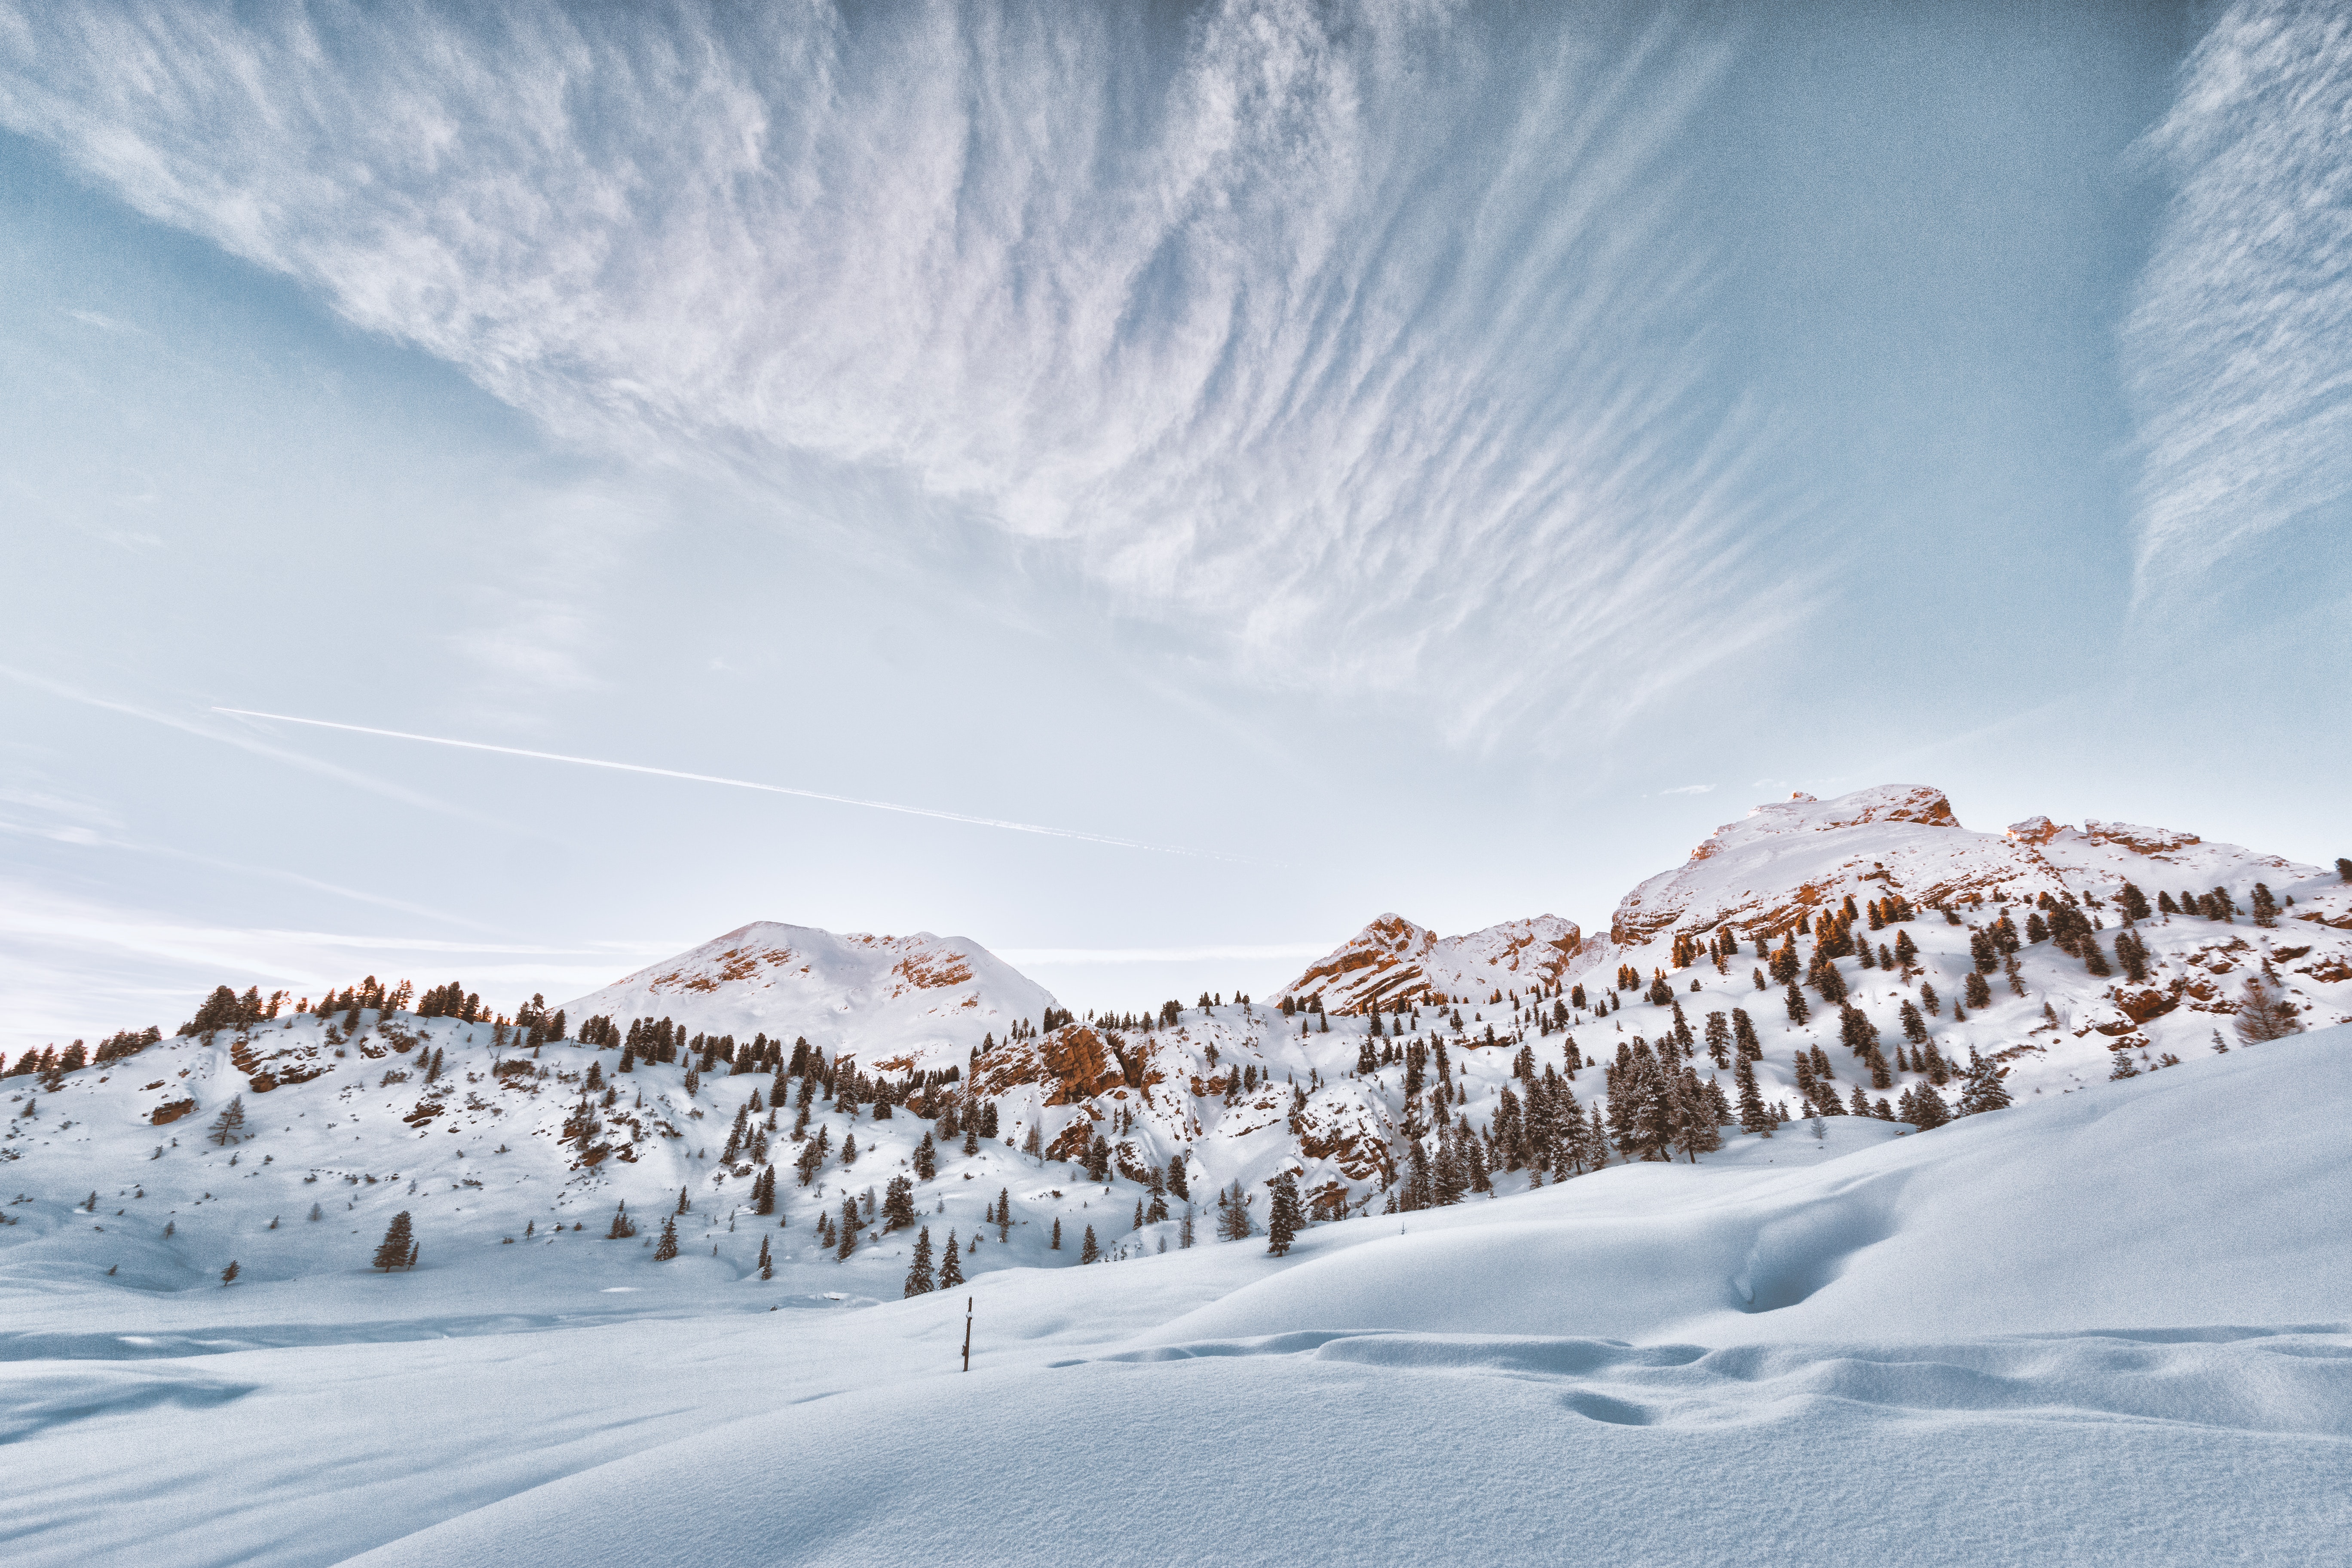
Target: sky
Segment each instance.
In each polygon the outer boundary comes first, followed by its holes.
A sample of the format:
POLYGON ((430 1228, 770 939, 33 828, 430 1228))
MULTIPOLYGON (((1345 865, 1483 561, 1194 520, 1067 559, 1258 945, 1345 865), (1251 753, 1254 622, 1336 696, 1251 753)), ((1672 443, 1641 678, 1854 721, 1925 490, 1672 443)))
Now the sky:
POLYGON ((751 920, 971 938, 1084 1008, 1271 991, 1383 910, 1451 932, 1549 911, 1603 932, 1619 897, 1760 801, 1897 782, 1941 786, 1975 828, 2039 814, 2168 825, 2323 864, 2351 851, 2352 22, 2327 5, 1303 5, 215 7, 0 5, 0 1047, 176 1024, 215 983, 312 994, 369 973, 559 1001, 751 920))

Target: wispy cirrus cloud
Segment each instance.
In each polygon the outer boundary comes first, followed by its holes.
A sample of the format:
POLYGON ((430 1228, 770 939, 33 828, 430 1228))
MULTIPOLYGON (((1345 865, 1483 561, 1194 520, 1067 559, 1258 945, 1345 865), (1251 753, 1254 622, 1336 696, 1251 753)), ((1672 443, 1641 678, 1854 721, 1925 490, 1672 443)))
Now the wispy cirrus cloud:
POLYGON ((2338 547, 2352 488, 2352 15, 2337 5, 2244 0, 2221 14, 2185 64, 2174 105, 2144 145, 2169 174, 2175 187, 2122 339, 2143 459, 2138 500, 2138 593, 2144 604, 2210 590, 2210 571, 2230 554, 2296 524, 2317 524, 2338 547))
POLYGON ((1675 140, 1726 66, 1727 40, 1689 16, 1636 26, 1605 10, 1511 22, 1457 7, 1271 4, 1212 5, 1148 38, 1132 15, 1085 7, 475 9, 325 5, 266 15, 162 5, 22 7, 0 37, 0 122, 51 142, 142 210, 314 287, 350 320, 430 350, 562 436, 656 463, 697 462, 783 479, 799 458, 887 472, 1069 557, 1116 602, 1202 631, 1255 679, 1317 688, 1442 691, 1454 732, 1622 721, 1694 673, 1801 618, 1810 602, 1763 553, 1790 501, 1763 466, 1768 425, 1724 378, 1699 337, 1710 254, 1676 213, 1675 140))

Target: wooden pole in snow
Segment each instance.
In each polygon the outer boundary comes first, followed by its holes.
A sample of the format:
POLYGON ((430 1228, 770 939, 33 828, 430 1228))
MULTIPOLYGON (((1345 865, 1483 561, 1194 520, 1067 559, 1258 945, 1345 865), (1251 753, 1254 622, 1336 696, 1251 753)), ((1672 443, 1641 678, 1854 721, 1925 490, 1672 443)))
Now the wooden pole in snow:
POLYGON ((967 1319, 962 1354, 963 1360, 962 1371, 968 1373, 970 1369, 971 1342, 972 1321, 972 1297, 967 1297, 967 1319))

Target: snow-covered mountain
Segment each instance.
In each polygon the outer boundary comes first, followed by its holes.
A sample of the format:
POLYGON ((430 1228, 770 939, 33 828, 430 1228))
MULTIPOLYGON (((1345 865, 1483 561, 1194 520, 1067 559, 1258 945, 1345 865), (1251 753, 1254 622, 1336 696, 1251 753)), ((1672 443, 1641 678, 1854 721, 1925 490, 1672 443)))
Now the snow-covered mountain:
POLYGON ((1432 931, 1397 914, 1386 912, 1332 953, 1312 964, 1277 997, 1338 1013, 1360 1013, 1374 1005, 1393 1011, 1396 1003, 1475 1001, 1533 990, 1549 991, 1574 969, 1584 942, 1577 924, 1552 915, 1513 921, 1459 936, 1440 938, 1432 931))
MULTIPOLYGON (((530 1541, 575 1561, 587 1536, 652 1561, 782 1474, 794 1499, 827 1499, 904 1459, 906 1432, 937 1432, 915 1465, 980 1498, 1006 1415, 1056 1437, 1036 1478, 1110 1493, 1098 1413, 1155 1389, 1231 1451, 1232 1410, 1282 1412, 1250 1451, 1322 1442, 1286 1509, 1318 1507, 1345 1446, 1444 1421, 1447 1445, 1487 1442, 1503 1397, 1537 1468, 1472 1500, 1491 1514, 1552 1492, 1564 1420, 1709 1433, 1764 1421, 1866 1500, 1828 1517, 1867 1561, 1937 1538, 1945 1517, 1892 1515, 1927 1441, 1936 1474, 1965 1468, 1996 1429, 2015 1473, 2046 1474, 2052 1452, 2018 1402, 2111 1415, 2109 1447, 2175 1423, 2181 1447, 2095 1462, 2068 1494, 2170 1531, 2115 1561, 2198 1560, 2258 1536, 2294 1560, 2330 1526, 2265 1502, 2174 1551, 2227 1500, 2174 1502, 2212 1474, 2215 1430, 2259 1436, 2280 1479, 2344 1433, 2333 1331, 2210 1326, 2322 1322, 2348 1268, 2338 1228, 2315 1223, 2337 1167, 2352 1017, 2352 886, 2339 874, 2160 829, 2037 820, 1974 833, 1935 790, 1895 786, 1762 806, 1624 898, 1603 940, 1549 916, 1450 939, 1384 916, 1275 999, 1066 1018, 1047 994, 970 942, 749 926, 541 1016, 484 1017, 457 986, 346 994, 310 1011, 217 993, 184 1035, 131 1034, 9 1064, 0 1148, 0 1375, 26 1560, 331 1561, 414 1531, 392 1561, 471 1562, 530 1541), (375 1512, 351 1508, 352 1429, 315 1415, 328 1384, 395 1426, 407 1466, 375 1512), (899 1303, 922 1247, 939 1283, 950 1249, 998 1379, 894 1391, 952 1363, 961 1322, 943 1296, 899 1303), (1285 1175, 1316 1220, 1289 1261, 1213 1241, 1231 1208, 1259 1237, 1285 1175), (202 1428, 279 1479, 222 1512, 202 1428), (399 1215, 415 1268, 370 1269, 399 1215), (572 1336, 541 1355, 467 1348, 499 1338, 572 1336), (2118 1342, 2092 1331, 2135 1323, 2171 1337, 2118 1342), (1895 1409, 1900 1441, 1850 1414, 1895 1409)), ((958 1523, 971 1551, 1016 1561, 1034 1512, 1000 1509, 958 1523)), ((1654 1481, 1650 1459, 1596 1438, 1575 1459, 1623 1488, 1654 1481)), ((1317 1531, 1369 1560, 1397 1532, 1343 1510, 1317 1531)), ((1691 1525, 1685 1555, 1710 1560, 1757 1545, 1746 1507, 1729 1533, 1691 1525)), ((883 1510, 843 1560, 896 1561, 900 1510, 883 1510)), ((1100 1529, 1056 1525, 1067 1557, 1116 1556, 1100 1529)), ((756 1518, 764 1561, 815 1500, 756 1518)), ((1811 1561, 1812 1530, 1774 1536, 1768 1555, 1811 1561)), ((1143 1461, 1175 1474, 1216 1461, 1173 1451, 1143 1461)), ((1211 1552, 1249 1557, 1239 1524, 1211 1552)))
POLYGON ((1051 994, 973 942, 921 932, 903 937, 835 933, 779 922, 755 921, 562 1005, 568 1018, 669 1019, 690 1034, 806 1040, 829 1057, 849 1056, 867 1069, 900 1072, 960 1068, 990 1035, 1002 1038, 1019 1019, 1034 1025, 1056 1005, 1051 994))
MULTIPOLYGON (((1267 1002, 1066 1018, 1048 994, 971 942, 752 924, 564 1005, 571 1037, 540 1041, 501 1021, 338 1005, 335 1014, 258 1013, 77 1068, 55 1056, 0 1082, 13 1092, 0 1156, 21 1184, 77 1194, 130 1176, 182 1239, 160 1247, 150 1225, 110 1267, 213 1269, 204 1213, 240 1143, 202 1141, 232 1104, 268 1132, 262 1163, 236 1179, 286 1184, 285 1212, 307 1212, 317 1183, 341 1183, 352 1214, 390 1207, 394 1172, 488 1247, 530 1225, 689 1197, 732 1214, 777 1170, 773 1210, 801 1252, 819 1215, 916 1169, 926 1134, 938 1165, 913 1192, 924 1207, 1004 1191, 1013 1222, 967 1268, 1069 1259, 1038 1240, 1056 1223, 1108 1248, 1150 1249, 1178 1232, 1184 1203, 1238 1184, 1262 1213, 1268 1181, 1287 1173, 1323 1217, 1518 1189, 1630 1158, 1707 1156, 1672 1129, 1744 1119, 1751 1135, 1811 1110, 1925 1126, 1969 1106, 1971 1063, 2011 1101, 2066 1093, 2297 1029, 2352 1020, 2352 889, 2335 873, 2161 829, 2029 821, 1999 834, 1967 830, 1936 790, 1891 786, 1761 806, 1623 899, 1602 941, 1548 915, 1450 939, 1386 915, 1267 1002)), ((257 1270, 308 1268, 306 1243, 283 1227, 241 1261, 257 1270)))

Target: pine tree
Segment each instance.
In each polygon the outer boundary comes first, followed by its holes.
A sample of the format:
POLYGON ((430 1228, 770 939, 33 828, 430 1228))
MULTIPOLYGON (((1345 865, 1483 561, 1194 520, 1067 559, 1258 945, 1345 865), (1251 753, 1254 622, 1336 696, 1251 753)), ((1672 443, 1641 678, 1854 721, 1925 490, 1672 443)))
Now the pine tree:
POLYGON ((675 1221, 675 1215, 665 1219, 663 1231, 654 1250, 653 1258, 656 1262, 667 1261, 677 1258, 678 1249, 675 1221))
POLYGON ((1086 1227, 1082 1240, 1079 1259, 1080 1264, 1091 1264, 1099 1258, 1099 1249, 1092 1226, 1086 1227))
POLYGON ((1245 1239, 1255 1233, 1255 1227, 1248 1213, 1248 1200, 1240 1181, 1236 1179, 1230 1189, 1220 1192, 1218 1200, 1219 1215, 1218 1233, 1220 1240, 1232 1241, 1245 1239))
POLYGON ((1057 1216, 1053 1223, 1051 1233, 1050 1250, 1060 1250, 1062 1242, 1062 1227, 1060 1218, 1057 1216))
POLYGON ((1971 1047, 1968 1080, 1960 1097, 1960 1112, 1969 1115, 2007 1108, 2011 1103, 2011 1098, 1994 1064, 1985 1060, 1971 1047))
POLYGON ((1738 1121, 1743 1131, 1769 1137, 1773 1124, 1770 1114, 1762 1102, 1752 1063, 1742 1057, 1735 1070, 1735 1081, 1738 1092, 1738 1121))
POLYGON ((837 1230, 836 1258, 845 1261, 855 1251, 857 1242, 860 1223, 855 1197, 844 1197, 837 1230))
POLYGON ((220 1280, 224 1286, 231 1285, 240 1274, 240 1265, 235 1260, 231 1260, 223 1270, 220 1280))
POLYGON ((1794 978, 1787 982, 1784 1001, 1790 1024, 1801 1025, 1809 1022, 1809 1006, 1794 978))
POLYGON ((383 1240, 373 1255, 372 1266, 383 1272, 405 1265, 412 1245, 412 1224, 410 1213, 402 1210, 393 1217, 383 1240))
MULTIPOLYGON (((998 1230, 1000 1243, 1008 1242, 1012 1220, 1009 1194, 1009 1189, 1001 1187, 995 1219, 998 1230)), ((1165 1218, 1164 1207, 1160 1217, 1165 1218)))
POLYGON ((2294 1006, 2277 993, 2271 976, 2252 976, 2244 983, 2234 1027, 2242 1042, 2249 1045, 2279 1039, 2301 1030, 2294 1006))
POLYGON ((636 1227, 627 1215, 625 1210, 625 1200, 622 1200, 617 1205, 607 1234, 607 1239, 622 1239, 635 1237, 637 1233, 636 1227))
POLYGON ((1276 1257, 1286 1256, 1297 1231, 1305 1221, 1295 1174, 1285 1171, 1269 1184, 1270 1202, 1267 1225, 1269 1242, 1268 1252, 1276 1257))
POLYGON ((770 1247, 770 1238, 763 1235, 761 1241, 760 1254, 757 1265, 760 1278, 763 1280, 773 1279, 773 1267, 770 1247))
POLYGON ((916 1149, 912 1163, 918 1180, 928 1182, 935 1178, 937 1170, 937 1148, 931 1132, 926 1131, 916 1149))
POLYGON ((221 1111, 207 1134, 208 1139, 216 1145, 223 1146, 240 1142, 245 1118, 240 1095, 234 1098, 221 1111))
POLYGON ((916 1219, 913 1198, 913 1182, 904 1175, 891 1178, 887 1184, 882 1214, 883 1230, 887 1233, 913 1226, 916 1219))
MULTIPOLYGON (((902 1296, 906 1299, 931 1292, 934 1288, 932 1245, 928 1226, 919 1230, 915 1246, 911 1264, 905 1281, 902 1296)), ((952 1257, 954 1247, 950 1240, 950 1252, 952 1257)))
POLYGON ((945 1290, 963 1283, 965 1279, 960 1261, 961 1254, 955 1231, 950 1230, 944 1251, 939 1282, 939 1289, 945 1290))

